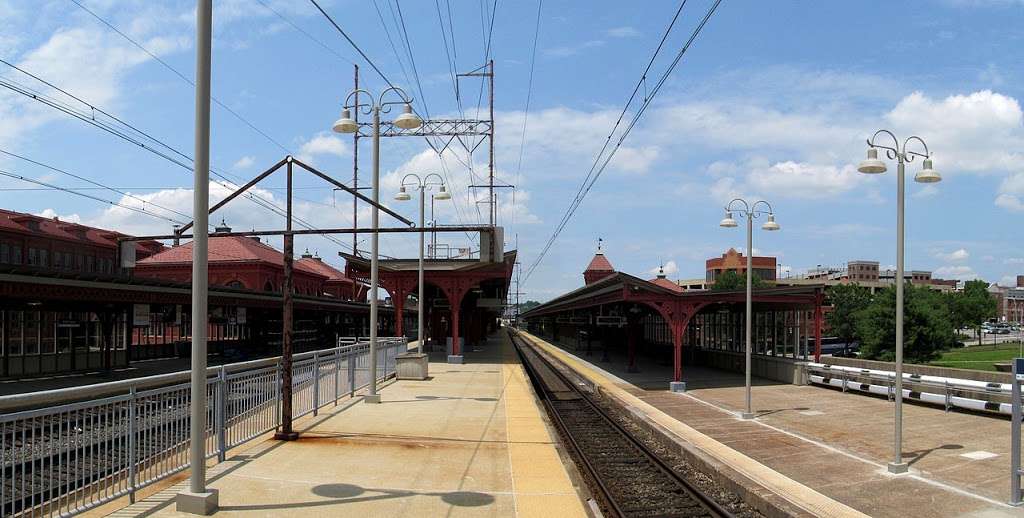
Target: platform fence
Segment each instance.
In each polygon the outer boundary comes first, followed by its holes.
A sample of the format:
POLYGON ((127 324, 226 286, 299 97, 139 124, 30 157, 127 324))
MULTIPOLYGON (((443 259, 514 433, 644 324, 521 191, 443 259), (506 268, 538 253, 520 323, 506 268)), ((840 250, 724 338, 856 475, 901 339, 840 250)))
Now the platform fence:
MULTIPOLYGON (((180 372, 66 389, 0 397, 0 449, 4 476, 0 480, 0 517, 69 517, 126 495, 133 502, 137 490, 187 469, 190 464, 190 372, 180 372)), ((206 457, 224 461, 227 451, 277 429, 281 422, 281 366, 279 357, 225 365, 208 369, 206 393, 207 404, 206 457)), ((294 355, 292 388, 293 416, 316 415, 323 406, 334 404, 369 385, 369 342, 352 339, 337 347, 294 355)), ((378 338, 376 379, 383 380, 395 374, 396 357, 408 349, 406 338, 378 338)))

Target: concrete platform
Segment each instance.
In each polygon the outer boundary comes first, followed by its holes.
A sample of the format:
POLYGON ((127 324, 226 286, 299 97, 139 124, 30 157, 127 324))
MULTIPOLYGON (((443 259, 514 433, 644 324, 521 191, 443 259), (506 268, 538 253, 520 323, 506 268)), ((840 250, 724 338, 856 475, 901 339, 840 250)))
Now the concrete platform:
MULTIPOLYGON (((423 381, 397 381, 381 389, 382 405, 356 404, 320 415, 315 422, 304 421, 301 439, 291 442, 264 441, 210 469, 211 487, 219 490, 220 509, 214 516, 384 517, 462 516, 585 517, 584 506, 564 466, 523 371, 504 333, 466 357, 466 364, 448 364, 445 355, 431 355, 430 379, 423 381)), ((185 517, 174 510, 173 497, 184 484, 177 484, 109 515, 119 517, 138 516, 185 517)))
POLYGON ((607 383, 660 413, 786 478, 864 514, 881 517, 1024 516, 1024 510, 1006 505, 1009 482, 1009 423, 1005 418, 963 413, 947 413, 941 408, 904 404, 904 459, 910 463, 911 474, 898 476, 887 474, 885 467, 892 455, 893 404, 886 400, 812 386, 797 386, 765 380, 754 380, 753 405, 757 418, 749 422, 737 418, 744 405, 743 375, 698 367, 684 367, 685 395, 667 391, 672 367, 641 359, 639 374, 627 372, 624 359, 613 355, 611 362, 599 363, 600 354, 590 357, 562 348, 558 351, 607 383))

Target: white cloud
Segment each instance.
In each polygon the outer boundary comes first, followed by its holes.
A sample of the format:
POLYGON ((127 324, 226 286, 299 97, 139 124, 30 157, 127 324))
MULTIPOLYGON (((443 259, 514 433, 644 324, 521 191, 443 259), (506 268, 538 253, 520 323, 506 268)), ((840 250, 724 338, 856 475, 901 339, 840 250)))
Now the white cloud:
POLYGON ((661 265, 650 269, 646 272, 652 275, 659 275, 659 270, 663 268, 663 271, 666 276, 669 276, 677 274, 679 270, 677 264, 674 260, 670 260, 661 265))
POLYGON ((338 157, 342 157, 348 155, 348 144, 338 137, 325 132, 321 132, 311 139, 303 143, 300 147, 298 155, 299 159, 305 162, 312 163, 316 156, 327 155, 332 155, 338 157))
MULTIPOLYGON (((898 135, 909 135, 921 128, 927 128, 927 132, 922 135, 936 158, 936 168, 947 173, 974 172, 986 173, 1007 171, 1020 163, 1024 146, 1024 114, 1018 101, 1014 98, 988 90, 983 90, 964 95, 952 95, 940 100, 931 98, 920 92, 915 92, 905 97, 886 115, 886 119, 896 130, 898 135)), ((924 151, 917 143, 911 143, 911 149, 924 151)))
POLYGON ((243 156, 237 161, 232 165, 232 169, 237 170, 244 170, 249 168, 253 165, 255 161, 254 157, 250 156, 243 156))
POLYGON ((932 272, 934 278, 965 280, 972 280, 980 278, 978 274, 969 266, 965 265, 957 265, 955 266, 945 266, 938 268, 932 272))
POLYGON ((945 262, 963 262, 969 259, 970 255, 967 249, 961 248, 948 253, 940 252, 935 252, 935 257, 945 262))
POLYGON ((820 199, 826 197, 832 197, 845 193, 853 188, 860 179, 852 165, 840 167, 828 165, 817 165, 788 161, 773 164, 769 167, 757 169, 751 172, 748 177, 750 187, 760 192, 769 193, 779 197, 806 198, 820 199))
POLYGON ((35 215, 49 219, 56 218, 62 221, 74 223, 81 223, 82 219, 77 213, 74 213, 66 215, 60 215, 53 209, 47 208, 35 215))
POLYGON ((618 38, 629 38, 639 36, 640 32, 632 26, 623 26, 619 27, 612 28, 606 31, 606 34, 611 37, 618 38))

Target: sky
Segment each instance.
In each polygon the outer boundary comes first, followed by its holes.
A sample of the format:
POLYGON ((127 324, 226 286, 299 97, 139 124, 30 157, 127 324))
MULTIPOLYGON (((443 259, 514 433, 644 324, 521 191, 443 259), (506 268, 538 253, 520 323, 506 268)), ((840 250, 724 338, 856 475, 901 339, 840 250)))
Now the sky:
MULTIPOLYGON (((659 90, 655 86, 709 8, 712 0, 687 1, 632 104, 626 104, 679 6, 678 2, 550 1, 535 0, 319 1, 392 84, 407 89, 419 114, 436 118, 486 118, 486 92, 478 78, 459 79, 458 101, 452 72, 469 72, 484 63, 488 39, 495 64, 496 181, 517 187, 499 190, 498 214, 508 249, 517 248, 523 269, 521 298, 544 300, 578 287, 600 236, 609 261, 619 270, 650 278, 662 263, 669 278, 703 278, 704 260, 745 244, 744 230, 719 228, 724 205, 735 197, 772 203, 781 232, 754 231, 754 253, 776 255, 786 275, 857 259, 895 265, 896 170, 870 177, 855 172, 876 129, 891 129, 901 140, 915 134, 925 140, 944 181, 928 186, 911 181, 921 159, 907 164, 906 208, 907 268, 934 271, 934 276, 1011 284, 1024 269, 1024 248, 1015 230, 1024 212, 1024 94, 1019 50, 1024 44, 1024 3, 1014 0, 942 0, 911 2, 788 2, 724 0, 659 90), (537 260, 625 108, 628 120, 655 90, 649 105, 542 261, 537 260)), ((0 206, 136 234, 164 234, 192 211, 192 175, 187 166, 193 150, 194 1, 79 0, 84 6, 146 49, 141 50, 71 0, 0 0, 0 57, 50 85, 0 63, 0 172, 70 189, 93 199, 43 187, 0 175, 0 206), (87 122, 112 123, 112 115, 166 144, 162 157, 87 122), (87 120, 77 119, 11 88, 40 93, 87 120), (101 190, 81 177, 118 190, 101 190)), ((215 0, 211 166, 229 182, 243 183, 290 153, 349 184, 352 177, 353 139, 329 130, 353 84, 353 63, 359 63, 361 86, 378 93, 388 85, 307 0, 215 0)), ((421 138, 391 138, 381 144, 381 199, 410 219, 416 219, 418 204, 391 201, 405 174, 438 172, 448 181, 454 200, 434 204, 440 224, 487 222, 485 192, 468 187, 487 175, 486 142, 471 155, 455 140, 441 156, 421 138)), ((296 214, 316 228, 351 226, 352 200, 307 174, 296 178, 296 214)), ((237 230, 282 228, 283 217, 241 198, 213 216, 237 230)), ((296 244, 338 265, 352 238, 302 237, 296 244)), ((380 251, 390 256, 415 257, 417 240, 411 235, 384 235, 380 251)), ((256 194, 283 207, 283 174, 260 183, 256 194)), ((360 184, 369 181, 369 139, 359 145, 360 184)), ((459 247, 474 246, 466 234, 446 234, 438 242, 459 247)), ((210 200, 221 200, 232 189, 215 176, 210 200)), ((360 205, 360 225, 369 223, 369 210, 360 205)))

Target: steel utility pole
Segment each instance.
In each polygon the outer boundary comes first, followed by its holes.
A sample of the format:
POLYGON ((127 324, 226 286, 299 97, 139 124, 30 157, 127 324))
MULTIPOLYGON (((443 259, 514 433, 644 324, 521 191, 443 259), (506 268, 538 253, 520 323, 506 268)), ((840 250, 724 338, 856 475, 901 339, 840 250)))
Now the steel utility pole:
POLYGON ((194 187, 193 210, 196 225, 193 234, 192 283, 192 331, 190 401, 190 476, 189 491, 177 494, 176 507, 179 512, 210 516, 218 507, 218 492, 205 486, 207 407, 207 330, 208 288, 208 242, 210 103, 212 23, 212 0, 198 0, 196 12, 196 67, 194 141, 194 187))
POLYGON ((293 201, 292 197, 293 179, 293 158, 288 155, 286 165, 286 189, 287 193, 286 208, 286 225, 283 240, 283 259, 284 281, 282 289, 283 306, 282 311, 282 349, 281 372, 281 406, 282 410, 281 427, 273 437, 277 440, 284 440, 289 441, 298 439, 298 433, 293 430, 292 400, 293 360, 293 315, 294 303, 293 299, 294 285, 294 236, 292 232, 293 201))

